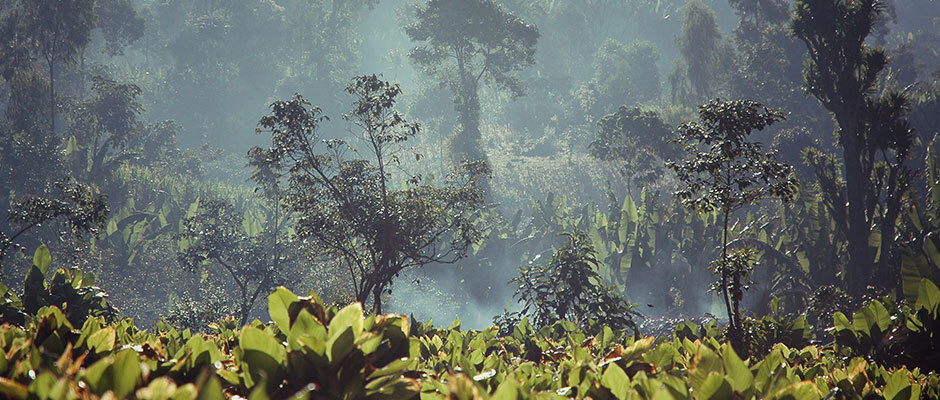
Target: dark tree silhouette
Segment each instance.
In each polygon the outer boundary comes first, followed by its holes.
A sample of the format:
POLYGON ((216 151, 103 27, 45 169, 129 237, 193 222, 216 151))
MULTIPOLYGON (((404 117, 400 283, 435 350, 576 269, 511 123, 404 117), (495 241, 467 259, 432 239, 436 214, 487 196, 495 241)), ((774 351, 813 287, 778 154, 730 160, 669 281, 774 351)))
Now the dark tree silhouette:
POLYGON ((286 168, 289 183, 285 201, 297 218, 295 229, 299 239, 310 244, 315 252, 331 257, 346 270, 357 300, 365 303, 371 296, 374 310, 381 313, 383 293, 401 271, 433 263, 452 263, 464 257, 469 246, 482 237, 471 218, 473 213, 483 206, 484 195, 475 188, 475 179, 485 179, 489 173, 484 164, 466 164, 439 188, 427 183, 419 176, 412 176, 403 189, 392 183, 391 168, 399 163, 403 142, 420 132, 418 125, 406 121, 394 108, 401 88, 372 76, 359 76, 346 88, 356 99, 351 112, 343 117, 357 127, 364 148, 359 149, 369 159, 348 159, 345 155, 347 144, 336 140, 323 140, 319 134, 319 124, 327 118, 298 95, 288 101, 277 101, 272 106, 272 114, 261 119, 259 133, 263 130, 272 133, 272 147, 266 150, 269 162, 280 168, 286 168))
POLYGON ((885 51, 865 43, 883 11, 879 0, 801 0, 796 3, 792 26, 793 31, 809 48, 809 60, 804 71, 805 88, 833 114, 838 125, 838 142, 842 152, 844 167, 844 188, 833 188, 845 193, 829 193, 831 208, 835 209, 835 215, 845 215, 839 226, 847 238, 849 257, 844 278, 849 294, 861 295, 872 279, 874 255, 869 248, 869 240, 877 221, 881 220, 880 233, 885 241, 881 259, 882 268, 888 268, 895 245, 892 240, 901 205, 901 198, 910 186, 911 172, 904 166, 913 142, 912 131, 906 120, 908 101, 902 94, 890 92, 877 96, 871 94, 877 83, 879 74, 888 63, 885 51), (887 168, 878 167, 882 161, 887 168))

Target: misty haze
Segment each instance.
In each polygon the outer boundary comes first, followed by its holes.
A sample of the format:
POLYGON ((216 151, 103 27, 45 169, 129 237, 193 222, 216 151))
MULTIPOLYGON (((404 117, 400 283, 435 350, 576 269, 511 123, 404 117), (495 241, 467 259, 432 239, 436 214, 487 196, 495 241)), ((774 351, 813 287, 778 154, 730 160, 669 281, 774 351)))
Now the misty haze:
POLYGON ((940 0, 0 0, 0 398, 587 398, 938 398, 940 389, 940 0))

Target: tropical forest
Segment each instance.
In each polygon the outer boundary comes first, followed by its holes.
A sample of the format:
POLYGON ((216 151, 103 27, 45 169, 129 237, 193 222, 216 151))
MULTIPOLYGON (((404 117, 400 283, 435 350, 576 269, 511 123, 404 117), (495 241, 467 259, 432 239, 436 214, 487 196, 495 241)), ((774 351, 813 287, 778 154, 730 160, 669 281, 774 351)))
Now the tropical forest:
POLYGON ((940 0, 0 0, 0 399, 264 400, 269 399, 826 399, 939 399, 940 386, 940 0))

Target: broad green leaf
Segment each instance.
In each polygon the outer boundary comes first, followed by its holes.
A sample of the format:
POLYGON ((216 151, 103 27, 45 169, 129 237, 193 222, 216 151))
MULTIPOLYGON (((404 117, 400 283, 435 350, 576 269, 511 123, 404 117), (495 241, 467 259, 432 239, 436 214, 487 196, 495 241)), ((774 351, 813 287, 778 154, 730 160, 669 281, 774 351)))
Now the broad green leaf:
POLYGON ((717 354, 705 345, 696 341, 697 349, 695 355, 692 359, 692 362, 689 374, 690 386, 694 388, 702 387, 710 373, 716 373, 723 375, 723 370, 721 361, 717 354))
POLYGON ((834 322, 834 326, 836 331, 851 329, 852 324, 845 315, 841 312, 835 312, 833 315, 834 322))
POLYGON ((86 343, 88 349, 93 350, 95 354, 102 354, 110 352, 114 349, 116 337, 116 332, 114 328, 109 326, 98 330, 89 336, 86 343))
POLYGON ((218 379, 212 374, 207 372, 206 377, 203 384, 199 385, 199 388, 197 400, 225 400, 226 398, 223 392, 222 387, 218 379))
POLYGON ((915 309, 924 308, 931 312, 934 312, 940 304, 940 289, 931 281, 927 279, 921 279, 917 289, 918 295, 915 304, 915 309))
POLYGON ((786 386, 774 393, 770 398, 775 399, 800 400, 818 400, 822 399, 824 395, 814 383, 810 381, 800 381, 786 386))
POLYGON ((137 353, 134 349, 127 349, 118 353, 115 357, 114 363, 111 367, 111 373, 113 376, 113 385, 112 389, 118 398, 127 398, 130 393, 133 393, 140 379, 141 371, 137 353))
POLYGON ((630 380, 624 371, 615 363, 609 363, 601 378, 601 385, 609 389, 614 396, 618 399, 625 399, 630 385, 630 380))
POLYGON ((96 362, 84 370, 80 377, 81 380, 88 384, 88 386, 92 392, 102 393, 109 389, 111 385, 111 376, 107 373, 114 360, 110 358, 105 358, 96 362))
POLYGON ((247 326, 242 331, 238 341, 243 353, 244 369, 250 373, 250 382, 245 383, 251 388, 265 376, 271 381, 276 381, 283 368, 286 358, 286 350, 276 339, 269 334, 255 327, 247 326))
POLYGON ((198 209, 200 205, 200 199, 198 196, 197 198, 189 207, 184 217, 186 219, 194 217, 198 211, 198 209))
POLYGON ((328 360, 334 364, 343 359, 354 347, 355 336, 353 334, 353 328, 347 326, 341 333, 334 336, 333 334, 334 330, 330 329, 331 336, 326 345, 328 360))
POLYGON ((280 286, 268 296, 268 310, 270 316, 280 330, 285 333, 291 332, 289 312, 289 306, 300 299, 286 287, 280 286))
POLYGON ((38 267, 43 276, 47 274, 51 264, 51 254, 48 248, 45 244, 41 244, 37 249, 34 254, 33 261, 34 266, 38 267))
POLYGON ((297 340, 303 336, 308 336, 314 338, 322 343, 326 336, 326 330, 307 310, 303 309, 298 313, 291 327, 288 337, 291 350, 298 346, 297 340))
POLYGON ((883 390, 883 394, 886 400, 911 400, 912 386, 907 370, 897 370, 886 379, 886 383, 883 390))
POLYGON ((387 365, 374 371, 369 377, 374 378, 396 374, 416 368, 418 361, 414 359, 405 357, 392 361, 387 365))
POLYGON ((752 387, 753 381, 753 375, 745 362, 742 361, 730 345, 723 346, 722 358, 724 362, 725 372, 733 390, 739 393, 743 393, 752 387))
POLYGON ((116 222, 113 218, 108 221, 108 223, 106 227, 106 232, 107 236, 110 236, 115 233, 118 229, 117 223, 116 222))
POLYGON ((48 399, 53 398, 51 394, 57 382, 55 375, 48 371, 40 373, 30 384, 29 389, 30 393, 34 394, 39 399, 48 399))
POLYGON ((516 380, 511 378, 508 378, 499 385, 490 400, 515 400, 519 398, 519 394, 520 388, 519 384, 516 380))
POLYGON ((693 397, 698 400, 716 400, 729 399, 733 398, 733 393, 732 386, 724 376, 717 372, 710 372, 702 384, 702 385, 697 388, 693 388, 693 397))
POLYGON ((345 307, 338 312, 329 323, 328 333, 331 341, 337 336, 344 333, 347 327, 351 329, 352 337, 354 340, 363 330, 363 311, 361 303, 355 302, 345 307))

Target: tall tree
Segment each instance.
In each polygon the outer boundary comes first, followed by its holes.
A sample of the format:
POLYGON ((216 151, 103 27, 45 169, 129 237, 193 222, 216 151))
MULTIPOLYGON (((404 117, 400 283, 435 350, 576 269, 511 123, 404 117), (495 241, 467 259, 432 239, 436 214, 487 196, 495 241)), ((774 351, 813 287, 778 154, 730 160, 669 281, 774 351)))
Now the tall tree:
MULTIPOLYGON (((801 0, 796 3, 792 26, 794 32, 809 48, 809 61, 804 70, 805 87, 834 117, 838 126, 838 142, 843 155, 845 186, 844 202, 832 206, 845 210, 846 220, 841 225, 848 243, 849 258, 843 279, 850 294, 861 295, 872 277, 874 256, 869 248, 869 239, 877 221, 884 219, 880 227, 882 237, 893 238, 895 221, 902 203, 900 199, 909 187, 910 174, 904 165, 912 145, 911 130, 906 121, 908 102, 902 95, 892 93, 876 97, 872 93, 888 60, 884 50, 870 46, 865 41, 873 31, 882 12, 880 0, 801 0), (883 161, 888 168, 877 167, 883 161)), ((881 252, 891 255, 889 247, 881 252)), ((840 198, 841 194, 832 194, 832 198, 840 198)))
POLYGON ((479 86, 481 81, 496 89, 507 91, 513 96, 521 96, 525 90, 515 73, 534 63, 536 45, 539 35, 537 28, 529 24, 507 11, 494 0, 429 0, 416 6, 413 11, 414 21, 403 29, 411 40, 421 43, 410 52, 410 59, 426 73, 450 88, 454 95, 455 108, 458 113, 458 126, 451 143, 451 156, 456 163, 464 161, 486 161, 487 157, 481 146, 479 86))
MULTIPOLYGON (((13 8, 3 14, 2 24, 10 26, 4 28, 5 36, 4 51, 22 55, 28 54, 30 58, 42 58, 45 62, 48 70, 49 88, 49 112, 51 133, 55 134, 55 70, 57 63, 73 63, 83 50, 91 42, 91 33, 96 25, 95 0, 35 0, 20 2, 13 8)), ((13 64, 14 69, 20 66, 13 64)))
MULTIPOLYGON (((722 36, 719 30, 714 12, 700 0, 689 0, 682 10, 683 16, 683 23, 680 35, 676 37, 676 42, 682 56, 683 61, 677 64, 675 74, 680 75, 671 77, 673 81, 685 78, 691 86, 691 91, 695 98, 691 99, 694 105, 710 97, 714 94, 715 79, 720 71, 720 64, 722 60, 722 51, 721 44, 722 36)), ((673 82, 673 99, 677 101, 677 92, 678 82, 673 82)))

